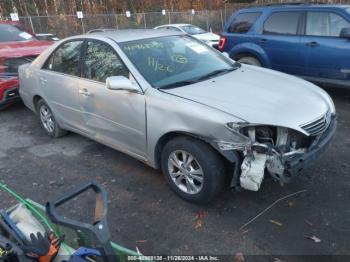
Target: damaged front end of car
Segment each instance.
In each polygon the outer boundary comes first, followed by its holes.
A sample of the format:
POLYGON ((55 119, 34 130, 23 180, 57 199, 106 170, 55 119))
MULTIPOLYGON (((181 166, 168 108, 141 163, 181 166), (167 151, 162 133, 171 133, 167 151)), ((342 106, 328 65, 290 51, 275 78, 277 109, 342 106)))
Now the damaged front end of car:
POLYGON ((328 113, 316 119, 300 126, 299 130, 284 127, 244 123, 229 123, 225 126, 239 139, 238 142, 231 142, 217 141, 217 145, 222 152, 233 151, 238 153, 240 161, 236 160, 236 166, 231 184, 235 188, 242 188, 247 190, 258 191, 265 176, 268 174, 278 181, 282 184, 289 182, 291 178, 297 175, 311 162, 320 156, 322 152, 326 149, 335 133, 336 125, 336 115, 328 113))

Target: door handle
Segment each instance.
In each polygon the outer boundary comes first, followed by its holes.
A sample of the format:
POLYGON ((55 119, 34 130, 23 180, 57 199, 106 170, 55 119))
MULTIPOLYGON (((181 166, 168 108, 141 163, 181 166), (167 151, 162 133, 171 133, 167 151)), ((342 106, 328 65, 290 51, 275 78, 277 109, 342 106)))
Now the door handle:
POLYGON ((319 45, 318 42, 314 41, 310 42, 309 41, 306 45, 310 47, 315 47, 319 45))
POLYGON ((267 39, 261 39, 260 38, 259 43, 264 44, 267 42, 267 39))
POLYGON ((83 89, 79 89, 79 94, 86 96, 90 96, 92 94, 85 88, 81 88, 83 89))

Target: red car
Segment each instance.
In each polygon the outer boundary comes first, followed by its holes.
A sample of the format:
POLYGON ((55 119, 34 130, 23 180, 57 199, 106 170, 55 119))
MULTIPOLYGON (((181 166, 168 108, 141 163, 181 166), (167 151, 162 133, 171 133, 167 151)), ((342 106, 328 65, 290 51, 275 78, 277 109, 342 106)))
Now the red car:
POLYGON ((23 64, 32 62, 40 53, 53 43, 52 41, 39 41, 31 34, 24 31, 18 23, 7 21, 0 21, 0 109, 1 109, 19 100, 18 87, 19 89, 18 80, 18 67, 23 64))

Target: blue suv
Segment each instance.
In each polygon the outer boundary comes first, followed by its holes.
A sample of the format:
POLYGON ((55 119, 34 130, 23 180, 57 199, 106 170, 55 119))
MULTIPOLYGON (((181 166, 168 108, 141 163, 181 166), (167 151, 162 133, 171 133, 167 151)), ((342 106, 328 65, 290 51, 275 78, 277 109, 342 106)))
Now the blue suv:
POLYGON ((308 80, 322 84, 345 87, 350 88, 350 6, 301 4, 297 5, 288 4, 286 5, 274 5, 242 9, 233 14, 227 21, 218 48, 221 52, 226 52, 234 59, 240 62, 269 68, 302 77, 308 80))

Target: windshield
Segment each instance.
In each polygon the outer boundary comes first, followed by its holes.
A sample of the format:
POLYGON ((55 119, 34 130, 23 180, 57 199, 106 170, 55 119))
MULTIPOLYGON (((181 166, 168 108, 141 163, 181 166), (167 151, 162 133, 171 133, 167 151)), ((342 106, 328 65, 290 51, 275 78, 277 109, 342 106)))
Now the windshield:
POLYGON ((180 28, 186 32, 188 34, 193 35, 202 34, 206 33, 206 31, 196 26, 191 25, 187 25, 185 26, 180 26, 180 28))
POLYGON ((30 34, 24 31, 13 25, 5 24, 0 24, 0 42, 20 41, 23 41, 32 40, 34 37, 30 34))
POLYGON ((155 88, 169 88, 187 85, 193 83, 205 80, 211 77, 229 72, 237 68, 239 64, 233 62, 214 50, 189 36, 181 35, 183 36, 171 36, 133 41, 120 44, 122 49, 131 61, 136 67, 147 81, 155 88))

